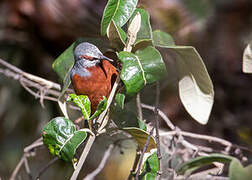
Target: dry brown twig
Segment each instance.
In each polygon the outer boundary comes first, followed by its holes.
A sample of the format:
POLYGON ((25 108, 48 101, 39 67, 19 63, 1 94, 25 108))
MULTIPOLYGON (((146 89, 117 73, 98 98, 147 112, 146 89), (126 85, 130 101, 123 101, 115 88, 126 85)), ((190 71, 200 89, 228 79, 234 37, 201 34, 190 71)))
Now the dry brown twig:
POLYGON ((36 154, 35 155, 32 151, 39 147, 43 146, 42 138, 39 138, 30 145, 25 148, 24 149, 24 153, 22 157, 17 165, 15 169, 11 175, 10 180, 15 180, 17 175, 19 171, 23 164, 24 166, 25 164, 25 168, 27 175, 28 173, 29 178, 32 179, 31 173, 30 171, 29 164, 27 158, 31 156, 35 156, 36 154))

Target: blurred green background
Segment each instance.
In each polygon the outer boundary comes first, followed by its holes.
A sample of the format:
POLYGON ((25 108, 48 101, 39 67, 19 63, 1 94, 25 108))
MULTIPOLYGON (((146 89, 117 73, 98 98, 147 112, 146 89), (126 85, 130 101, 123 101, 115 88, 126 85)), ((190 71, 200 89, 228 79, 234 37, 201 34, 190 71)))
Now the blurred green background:
MULTIPOLYGON (((216 136, 247 147, 252 147, 252 77, 248 74, 243 74, 241 70, 243 50, 252 38, 252 0, 224 0, 220 1, 206 0, 141 0, 139 5, 144 7, 150 12, 153 30, 160 29, 172 34, 177 45, 194 45, 201 55, 206 65, 215 88, 215 101, 208 125, 203 126, 192 120, 183 107, 178 97, 176 77, 174 73, 174 62, 168 58, 166 62, 169 75, 161 84, 161 110, 179 127, 183 130, 216 136)), ((57 82, 58 78, 51 68, 52 61, 59 55, 79 37, 99 37, 101 16, 107 1, 99 0, 1 0, 0 5, 0 58, 5 60, 26 72, 57 82)), ((0 177, 7 180, 23 153, 23 148, 30 144, 41 136, 41 128, 52 118, 60 115, 57 103, 45 101, 45 108, 41 107, 39 101, 22 88, 19 83, 0 74, 0 177)), ((131 143, 126 143, 122 153, 119 148, 116 148, 105 169, 97 179, 110 179, 112 174, 115 179, 126 179, 134 158, 134 148, 131 143), (123 162, 119 167, 118 161, 123 162)), ((72 173, 71 165, 59 161, 43 175, 40 179, 67 179, 72 173)), ((96 167, 107 144, 99 138, 89 157, 87 167, 83 173, 88 172, 96 167)), ((44 147, 37 151, 40 155, 30 159, 32 172, 36 174, 40 168, 53 158, 44 147)), ((150 88, 145 91, 142 96, 150 97, 153 92, 150 88)), ((21 179, 28 179, 22 167, 20 174, 21 179)), ((162 128, 166 128, 165 123, 161 122, 162 128)), ((152 99, 144 98, 150 103, 152 99)))

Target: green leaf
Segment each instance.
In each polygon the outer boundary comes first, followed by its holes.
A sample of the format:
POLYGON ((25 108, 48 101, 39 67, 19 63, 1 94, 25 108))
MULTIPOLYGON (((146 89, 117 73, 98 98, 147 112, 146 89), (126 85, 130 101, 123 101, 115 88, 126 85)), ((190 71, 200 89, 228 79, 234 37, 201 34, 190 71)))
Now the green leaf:
POLYGON ((140 49, 143 49, 147 47, 152 45, 152 31, 150 23, 150 17, 147 11, 143 9, 139 8, 137 8, 133 14, 132 18, 133 17, 135 16, 137 12, 140 14, 141 18, 141 23, 140 30, 138 31, 136 40, 132 51, 134 52, 140 49))
POLYGON ((121 108, 117 103, 116 106, 112 106, 110 113, 111 120, 112 118, 114 122, 119 128, 132 127, 138 127, 138 118, 137 120, 135 101, 131 101, 126 104, 124 104, 124 109, 121 109, 121 108))
POLYGON ((155 180, 157 175, 158 174, 151 173, 147 173, 143 176, 144 177, 140 179, 147 180, 155 180))
MULTIPOLYGON (((126 132, 132 136, 136 141, 140 149, 143 150, 147 140, 149 134, 145 131, 141 129, 133 127, 128 127, 126 128, 122 128, 122 130, 126 132)), ((156 148, 156 144, 154 139, 151 135, 148 147, 146 152, 148 152, 152 149, 156 148)))
POLYGON ((119 27, 121 27, 128 21, 135 9, 137 4, 138 0, 109 0, 105 8, 102 19, 101 26, 101 34, 104 35, 106 34, 107 30, 108 27, 112 20, 114 20, 115 24, 119 27))
POLYGON ((163 47, 167 47, 169 48, 171 46, 175 46, 174 40, 173 39, 171 35, 167 33, 160 30, 156 30, 152 32, 153 36, 153 42, 154 46, 163 47))
POLYGON ((206 68, 204 63, 202 59, 194 47, 188 46, 171 46, 169 40, 165 41, 156 41, 156 45, 159 47, 166 47, 169 51, 169 55, 175 58, 176 65, 179 78, 179 93, 182 103, 189 114, 198 122, 205 125, 208 121, 212 108, 214 100, 214 94, 213 85, 206 68))
POLYGON ((74 63, 74 58, 73 51, 76 46, 76 43, 78 42, 74 42, 71 46, 66 49, 54 62, 52 65, 53 70, 56 72, 62 82, 64 82, 64 80, 67 80, 69 72, 72 67, 74 63))
POLYGON ((179 92, 180 98, 185 108, 192 117, 198 122, 205 125, 208 121, 212 108, 214 100, 214 94, 213 85, 206 68, 200 56, 194 47, 185 47, 179 46, 174 48, 170 49, 173 53, 176 59, 176 65, 178 70, 179 80, 179 92))
POLYGON ((159 172, 159 165, 158 158, 156 152, 155 152, 149 156, 144 163, 143 169, 141 174, 139 175, 142 176, 141 179, 152 180, 152 179, 155 180, 155 179, 157 175, 158 170, 159 172))
POLYGON ((231 161, 231 163, 229 167, 229 176, 230 180, 251 180, 252 174, 252 165, 246 166, 248 167, 243 167, 239 160, 235 158, 231 161))
POLYGON ((123 51, 118 54, 118 58, 123 64, 122 70, 120 76, 123 82, 126 87, 126 94, 129 95, 133 95, 138 92, 146 85, 157 81, 161 79, 166 73, 166 68, 162 58, 159 52, 154 48, 150 46, 142 50, 138 50, 135 54, 128 52, 123 51))
POLYGON ((58 117, 53 119, 49 122, 46 125, 43 129, 43 140, 44 144, 49 148, 50 153, 66 161, 72 161, 72 160, 79 145, 84 141, 87 136, 86 132, 82 131, 83 130, 76 131, 75 125, 74 125, 72 121, 66 118, 62 117, 58 117))
POLYGON ((116 102, 119 106, 122 110, 124 108, 125 98, 125 94, 119 93, 117 93, 115 97, 116 102))
POLYGON ((89 118, 91 114, 91 103, 88 97, 89 96, 83 95, 69 94, 67 101, 69 102, 71 101, 73 102, 80 108, 85 120, 89 120, 89 118))
POLYGON ((115 24, 113 20, 112 20, 108 28, 108 34, 107 34, 110 41, 112 47, 118 49, 118 50, 122 50, 125 45, 127 37, 127 34, 119 27, 115 24))
POLYGON ((150 45, 152 45, 152 31, 150 23, 150 17, 147 11, 141 8, 137 8, 134 12, 132 16, 131 21, 136 16, 137 12, 140 14, 141 18, 141 25, 139 31, 138 31, 136 40, 134 46, 135 46, 139 47, 134 49, 139 49, 141 46, 141 48, 146 47, 150 45))
POLYGON ((244 52, 243 57, 243 72, 246 73, 252 73, 252 40, 247 46, 244 52))
POLYGON ((138 124, 139 128, 145 131, 147 130, 147 126, 146 125, 142 120, 138 119, 138 124))
POLYGON ((214 162, 218 162, 225 163, 231 162, 233 159, 233 157, 227 155, 219 154, 211 154, 208 156, 198 157, 192 160, 181 165, 182 166, 178 169, 178 173, 180 174, 184 174, 186 171, 195 170, 203 166, 211 164, 214 162))
POLYGON ((156 152, 154 153, 153 154, 149 156, 145 162, 144 169, 148 170, 146 169, 148 169, 149 172, 157 173, 159 169, 159 164, 157 154, 156 152))
POLYGON ((202 59, 194 47, 188 46, 174 46, 174 42, 168 36, 163 33, 156 31, 153 36, 154 36, 154 44, 158 47, 168 48, 170 54, 169 55, 175 58, 179 79, 179 92, 180 98, 185 108, 190 115, 198 122, 202 124, 207 124, 213 104, 214 100, 214 94, 213 85, 206 68, 204 63, 202 59), (164 37, 167 36, 167 38, 164 37))
POLYGON ((91 120, 97 117, 106 109, 107 105, 107 99, 104 95, 103 97, 103 100, 99 102, 97 109, 94 114, 90 117, 91 120))

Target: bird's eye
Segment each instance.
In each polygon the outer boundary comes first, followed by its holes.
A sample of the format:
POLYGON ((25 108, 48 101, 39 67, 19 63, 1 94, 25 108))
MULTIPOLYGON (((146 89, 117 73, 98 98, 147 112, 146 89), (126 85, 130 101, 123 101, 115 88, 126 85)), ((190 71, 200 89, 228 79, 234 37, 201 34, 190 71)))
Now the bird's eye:
POLYGON ((85 55, 81 55, 80 58, 84 58, 91 61, 94 60, 94 57, 89 56, 85 55))

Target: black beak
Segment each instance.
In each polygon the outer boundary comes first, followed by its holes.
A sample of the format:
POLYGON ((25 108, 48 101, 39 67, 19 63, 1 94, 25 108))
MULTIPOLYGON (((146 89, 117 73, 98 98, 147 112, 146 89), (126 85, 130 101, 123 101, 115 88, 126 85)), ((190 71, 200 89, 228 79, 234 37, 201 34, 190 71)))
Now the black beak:
POLYGON ((115 61, 114 60, 107 57, 103 55, 101 55, 100 58, 102 60, 107 60, 111 62, 115 61))

